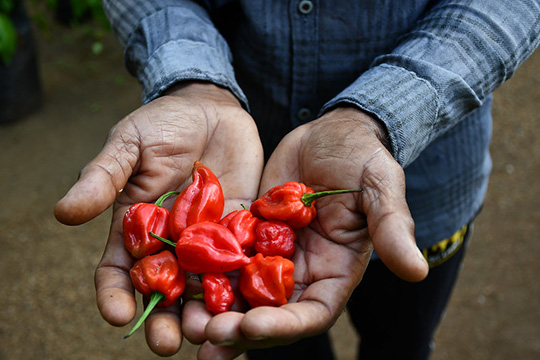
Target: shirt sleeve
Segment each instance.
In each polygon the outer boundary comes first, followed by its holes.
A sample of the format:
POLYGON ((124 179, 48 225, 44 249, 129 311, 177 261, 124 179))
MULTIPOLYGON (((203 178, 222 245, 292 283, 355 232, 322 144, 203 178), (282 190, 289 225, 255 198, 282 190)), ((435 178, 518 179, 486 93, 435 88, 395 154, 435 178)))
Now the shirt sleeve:
POLYGON ((411 163, 433 140, 450 128, 472 110, 480 106, 489 94, 510 77, 521 63, 535 50, 540 40, 540 1, 520 1, 514 0, 480 1, 441 1, 427 12, 406 35, 402 37, 392 52, 376 58, 368 71, 364 73, 353 83, 323 107, 322 112, 341 104, 352 104, 378 117, 386 126, 395 159, 404 167, 411 163))
POLYGON ((161 95, 165 90, 175 83, 184 80, 194 80, 209 81, 227 88, 247 107, 247 100, 235 79, 232 63, 232 56, 228 45, 213 24, 205 8, 193 1, 179 0, 103 0, 104 9, 119 40, 125 51, 125 61, 128 71, 137 77, 143 88, 142 101, 146 103, 161 95))

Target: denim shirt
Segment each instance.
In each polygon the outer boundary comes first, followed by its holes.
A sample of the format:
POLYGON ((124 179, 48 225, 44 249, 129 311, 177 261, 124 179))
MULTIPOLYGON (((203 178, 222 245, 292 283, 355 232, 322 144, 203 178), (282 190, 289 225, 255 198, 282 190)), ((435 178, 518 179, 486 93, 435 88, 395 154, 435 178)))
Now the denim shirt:
POLYGON ((230 89, 257 121, 267 156, 285 134, 297 126, 312 120, 331 108, 342 105, 353 105, 375 116, 386 126, 394 157, 405 170, 408 203, 416 225, 415 235, 421 249, 449 236, 474 217, 481 207, 487 188, 491 164, 489 149, 491 130, 491 93, 510 76, 538 45, 540 40, 540 1, 527 0, 430 1, 374 0, 355 1, 291 0, 188 1, 184 0, 104 0, 105 10, 124 49, 127 69, 138 78, 143 88, 143 102, 151 101, 176 82, 184 80, 210 81, 230 89))

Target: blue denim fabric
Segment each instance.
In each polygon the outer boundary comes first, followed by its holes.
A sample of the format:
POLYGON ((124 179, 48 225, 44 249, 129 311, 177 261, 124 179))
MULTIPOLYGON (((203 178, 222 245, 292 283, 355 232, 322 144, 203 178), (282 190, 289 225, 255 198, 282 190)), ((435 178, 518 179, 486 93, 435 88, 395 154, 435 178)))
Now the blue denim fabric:
POLYGON ((196 79, 210 81, 229 88, 252 114, 258 125, 266 150, 270 151, 288 131, 336 106, 352 104, 376 116, 386 125, 394 157, 405 169, 407 180, 407 197, 416 225, 416 236, 420 247, 426 247, 451 235, 478 212, 486 192, 491 163, 488 150, 491 133, 490 94, 511 75, 540 43, 540 1, 521 0, 435 1, 367 0, 363 1, 281 0, 268 1, 104 0, 105 9, 125 50, 126 67, 140 80, 143 87, 143 102, 151 101, 177 81, 196 79))

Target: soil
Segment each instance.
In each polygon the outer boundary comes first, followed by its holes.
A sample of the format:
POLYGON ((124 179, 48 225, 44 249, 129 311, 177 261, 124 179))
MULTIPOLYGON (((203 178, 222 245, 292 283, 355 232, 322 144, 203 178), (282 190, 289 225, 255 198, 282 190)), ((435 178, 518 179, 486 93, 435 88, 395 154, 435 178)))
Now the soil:
MULTIPOLYGON (((110 216, 109 210, 89 223, 78 227, 67 227, 57 223, 52 214, 53 206, 75 181, 79 170, 100 151, 108 131, 115 123, 140 105, 140 87, 123 67, 122 53, 111 33, 103 37, 104 52, 96 56, 91 50, 93 41, 84 27, 75 30, 50 26, 37 32, 44 101, 40 110, 20 121, 0 127, 4 145, 0 155, 0 235, 1 243, 0 260, 3 294, 0 300, 0 359, 128 359, 132 360, 157 358, 146 347, 142 330, 127 340, 121 339, 128 328, 112 328, 100 316, 95 304, 93 274, 102 253, 107 236, 110 216)), ((538 126, 540 122, 540 54, 538 50, 494 96, 493 174, 484 209, 478 219, 461 275, 444 319, 437 333, 433 360, 454 359, 540 359, 540 282, 534 277, 540 273, 540 181, 540 146, 538 126)), ((331 331, 338 359, 353 359, 358 341, 344 314, 331 331)), ((196 347, 186 343, 176 358, 195 359, 196 347)))

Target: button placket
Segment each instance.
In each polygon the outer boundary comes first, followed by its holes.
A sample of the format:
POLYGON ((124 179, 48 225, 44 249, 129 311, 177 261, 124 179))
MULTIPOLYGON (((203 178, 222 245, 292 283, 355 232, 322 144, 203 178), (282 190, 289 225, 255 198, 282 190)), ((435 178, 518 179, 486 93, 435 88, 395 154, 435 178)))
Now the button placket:
POLYGON ((291 104, 290 113, 292 124, 295 127, 312 120, 317 106, 317 92, 318 52, 318 40, 319 34, 318 23, 317 0, 308 1, 305 0, 297 2, 290 2, 290 11, 292 43, 291 93, 290 104, 291 104))

